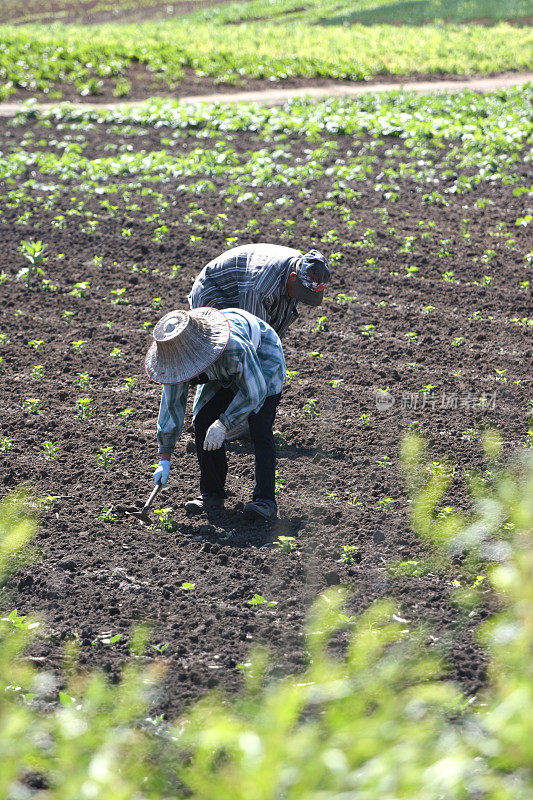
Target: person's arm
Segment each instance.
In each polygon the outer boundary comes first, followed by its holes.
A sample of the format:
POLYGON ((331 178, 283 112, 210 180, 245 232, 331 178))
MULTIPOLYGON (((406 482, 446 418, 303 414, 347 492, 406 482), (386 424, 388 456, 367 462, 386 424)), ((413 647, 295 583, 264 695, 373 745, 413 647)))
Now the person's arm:
POLYGON ((158 451, 160 459, 169 461, 183 427, 186 407, 189 383, 187 382, 163 386, 157 426, 158 451))
POLYGON ((226 429, 232 428, 247 419, 250 413, 257 411, 261 406, 266 398, 267 388, 259 360, 254 349, 251 345, 243 348, 239 361, 234 372, 234 380, 237 387, 237 392, 234 398, 224 413, 220 415, 220 420, 226 429))

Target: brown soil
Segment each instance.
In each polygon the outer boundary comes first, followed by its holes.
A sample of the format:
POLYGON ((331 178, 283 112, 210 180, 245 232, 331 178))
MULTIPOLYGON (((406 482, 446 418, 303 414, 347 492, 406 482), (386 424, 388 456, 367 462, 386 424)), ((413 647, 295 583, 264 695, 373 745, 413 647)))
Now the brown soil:
POLYGON ((447 91, 468 88, 481 91, 491 91, 498 88, 526 83, 533 80, 533 73, 508 72, 489 76, 474 76, 418 74, 398 77, 388 75, 376 76, 368 81, 334 81, 324 78, 293 78, 277 81, 269 81, 247 78, 236 84, 220 83, 209 78, 199 77, 190 69, 186 70, 183 79, 172 92, 141 65, 132 65, 126 75, 132 86, 130 94, 124 98, 116 98, 113 94, 117 80, 103 79, 101 94, 81 97, 73 85, 58 85, 48 94, 19 89, 6 103, 0 103, 0 116, 8 116, 16 112, 18 104, 33 98, 46 106, 64 101, 87 105, 105 105, 115 107, 124 103, 131 104, 156 96, 174 99, 183 99, 189 102, 215 102, 220 99, 226 102, 240 102, 247 101, 269 103, 283 102, 291 96, 304 95, 315 97, 331 95, 355 95, 366 92, 391 90, 399 88, 417 91, 447 91), (61 98, 54 97, 52 104, 53 91, 61 91, 61 98))
MULTIPOLYGON (((182 503, 197 493, 198 475, 190 430, 181 437, 162 505, 175 508, 176 532, 149 530, 130 517, 111 524, 97 518, 105 506, 145 499, 150 493, 159 389, 144 376, 143 361, 151 336, 139 324, 186 304, 187 293, 200 267, 225 248, 225 237, 243 229, 251 215, 261 221, 255 240, 279 240, 277 225, 256 206, 224 204, 224 175, 213 177, 217 191, 196 196, 180 189, 181 180, 144 184, 163 193, 170 203, 164 214, 170 232, 164 242, 152 241, 154 203, 149 197, 109 195, 117 216, 102 212, 100 195, 64 180, 59 201, 50 208, 39 202, 30 223, 20 224, 22 210, 3 203, 0 231, 4 270, 14 279, 1 286, 0 330, 4 332, 0 435, 14 438, 13 450, 0 456, 3 495, 28 480, 40 495, 58 495, 44 514, 35 541, 39 559, 14 575, 1 607, 43 614, 49 631, 31 647, 31 656, 47 669, 60 669, 65 641, 76 632, 81 640, 80 665, 100 665, 115 681, 126 658, 131 625, 144 620, 153 625, 152 644, 169 644, 162 657, 169 668, 155 709, 172 715, 214 685, 237 690, 251 646, 262 641, 276 652, 277 674, 300 668, 307 658, 302 636, 304 616, 313 598, 328 585, 345 584, 351 592, 350 611, 356 614, 382 595, 392 595, 409 627, 423 622, 433 633, 430 645, 449 657, 450 673, 471 694, 484 683, 485 657, 473 640, 475 628, 489 612, 488 607, 464 615, 450 600, 451 575, 442 573, 392 580, 386 562, 422 558, 426 550, 409 528, 404 486, 397 466, 398 444, 410 421, 419 420, 437 461, 449 453, 458 469, 446 501, 467 507, 463 473, 473 468, 486 469, 478 439, 471 441, 465 431, 497 423, 509 451, 524 440, 526 402, 531 396, 531 332, 506 320, 531 314, 531 297, 517 285, 524 277, 523 253, 532 248, 529 231, 513 223, 523 212, 523 199, 513 195, 513 186, 487 182, 446 208, 423 205, 410 178, 398 178, 401 200, 388 204, 391 219, 384 225, 374 210, 385 203, 370 181, 357 184, 361 194, 355 213, 361 220, 353 240, 368 228, 376 230, 376 247, 350 250, 334 269, 330 297, 341 292, 356 298, 351 304, 326 301, 321 309, 304 309, 285 342, 288 368, 297 371, 282 398, 276 426, 287 442, 279 451, 280 519, 275 526, 245 523, 240 513, 252 483, 252 453, 247 445, 231 445, 228 510, 214 519, 187 520, 182 503), (48 246, 47 276, 58 286, 58 292, 29 291, 13 277, 25 262, 17 250, 21 239, 42 239, 48 246), (185 218, 193 199, 206 211, 206 226, 222 211, 230 218, 225 232, 206 228, 198 245, 190 243, 191 228, 185 218), (100 217, 97 231, 83 231, 85 217, 65 214, 81 200, 100 217), (519 243, 514 250, 487 234, 497 221, 505 221, 519 243), (416 255, 391 249, 390 225, 400 237, 417 236, 416 255), (97 465, 96 454, 105 445, 113 445, 116 459, 107 473, 97 465), (271 545, 279 534, 296 536, 297 551, 285 555, 271 545), (93 397, 92 414, 85 422, 75 418, 73 406, 83 396, 93 397), (387 386, 396 400, 391 409, 378 409, 374 391, 387 386), (343 545, 358 545, 357 564, 338 564, 343 545), (25 397, 40 397, 43 413, 31 416, 21 408, 25 397), (46 461, 40 448, 43 441, 58 441, 58 460, 46 461), (117 414, 127 406, 136 412, 130 428, 117 427, 117 414), (318 399, 320 415, 312 420, 301 414, 309 397, 318 399), (92 389, 79 389, 72 381, 85 369, 95 380, 92 389), (440 238, 453 242, 455 260, 436 255, 440 238), (75 281, 90 280, 88 298, 69 295, 75 281), (111 305, 111 289, 126 287, 128 305, 111 305), (436 400, 422 407, 420 388, 432 382, 436 400), (251 607, 247 603, 256 592, 278 605, 251 607), (318 334, 312 330, 318 315, 327 314, 329 330, 318 334), (124 634, 115 645, 102 644, 97 637, 107 632, 124 634), (472 260, 489 248, 497 252, 489 266, 472 260), (404 267, 415 262, 424 278, 406 279, 404 267), (430 238, 421 238, 420 219, 436 223, 430 238), (139 379, 132 394, 120 387, 126 375, 139 379), (443 394, 459 397, 457 408, 442 408, 443 394), (495 408, 480 408, 477 399, 495 394, 495 408), (384 496, 396 501, 389 514, 378 511, 384 496), (471 239, 461 238, 461 219, 469 217, 471 239), (43 381, 30 378, 35 364, 45 365, 43 381), (59 213, 67 216, 64 231, 50 224, 59 213), (441 273, 453 268, 457 283, 443 283, 441 273), (361 336, 361 324, 375 324, 374 337, 361 336), (491 287, 475 285, 487 271, 494 277, 491 287), (85 339, 87 348, 77 354, 70 344, 85 339), (506 381, 495 382, 496 369, 508 369, 506 381), (177 279, 168 276, 172 264, 183 265, 177 279), (60 316, 65 308, 75 313, 69 325, 60 316), (120 360, 108 357, 114 346, 124 351, 120 360), (187 580, 197 585, 192 593, 179 588, 187 580), (44 340, 39 352, 28 345, 29 340, 44 340), (462 346, 450 346, 454 337, 465 337, 462 346), (377 262, 375 271, 364 264, 370 256, 377 262), (410 330, 418 333, 417 344, 407 340, 410 330), (344 383, 334 390, 329 381, 342 378, 344 383), (153 310, 154 297, 163 298, 160 309, 153 310), (133 232, 128 239, 120 235, 124 226, 133 232), (369 414, 369 425, 361 424, 361 414, 369 414), (482 196, 493 204, 475 205, 482 196), (486 322, 470 318, 475 310, 486 322)), ((87 141, 86 157, 105 157, 111 146, 130 143, 134 151, 159 149, 168 129, 123 130, 101 124, 87 130, 40 126, 32 120, 26 126, 1 128, 0 148, 5 154, 25 138, 87 141)), ((297 221, 291 245, 309 247, 312 232, 326 255, 336 246, 319 242, 331 230, 345 231, 342 221, 325 208, 316 212, 317 226, 310 230, 300 186, 265 189, 262 203, 285 194, 295 202, 285 215, 297 221)), ((51 179, 28 169, 26 191, 46 201, 51 179)), ((266 145, 251 134, 235 136, 231 144, 241 152, 266 145)), ((207 141, 187 134, 166 149, 192 150, 207 141)), ((399 141, 385 138, 376 147, 376 175, 385 164, 387 149, 399 141)), ((329 183, 314 183, 308 204, 324 199, 329 183)), ((351 137, 339 137, 336 159, 355 146, 351 137)), ((292 141, 292 159, 301 158, 312 143, 292 141)), ((525 179, 528 165, 518 162, 512 168, 525 179)), ((335 638, 334 649, 340 653, 347 638, 335 638)))

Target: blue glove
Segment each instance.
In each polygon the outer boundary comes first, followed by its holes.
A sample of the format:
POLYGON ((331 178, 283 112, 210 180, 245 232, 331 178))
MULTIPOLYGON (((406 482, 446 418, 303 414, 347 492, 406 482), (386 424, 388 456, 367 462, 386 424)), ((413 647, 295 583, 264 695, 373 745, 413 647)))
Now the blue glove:
POLYGON ((161 483, 162 485, 166 485, 170 470, 170 461, 165 460, 161 460, 158 465, 153 475, 155 485, 156 484, 161 483))

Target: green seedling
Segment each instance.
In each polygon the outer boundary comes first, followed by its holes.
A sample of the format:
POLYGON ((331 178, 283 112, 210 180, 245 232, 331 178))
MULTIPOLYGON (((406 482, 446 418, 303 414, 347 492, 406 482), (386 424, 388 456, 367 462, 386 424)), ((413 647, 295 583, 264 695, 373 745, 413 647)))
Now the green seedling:
POLYGON ((387 569, 390 575, 395 578, 406 577, 417 577, 424 574, 426 570, 421 562, 416 560, 407 560, 405 561, 397 562, 387 565, 387 569))
POLYGON ((93 398, 85 397, 81 397, 76 400, 76 404, 73 409, 76 413, 76 417, 83 420, 87 419, 91 414, 90 404, 93 402, 93 398))
POLYGON ((178 525, 172 518, 172 514, 173 510, 172 507, 166 507, 153 510, 157 519, 153 526, 154 529, 158 530, 171 532, 177 529, 178 525))
POLYGON ((404 335, 408 342, 413 344, 417 342, 418 337, 418 333, 417 333, 413 331, 410 331, 404 334, 404 335))
POLYGON ((28 345, 37 351, 41 350, 44 345, 44 341, 42 340, 33 339, 28 341, 28 345))
POLYGON ((169 643, 162 643, 164 644, 152 645, 151 644, 152 649, 153 649, 158 653, 161 655, 166 651, 169 646, 169 643))
POLYGON ((389 467, 391 464, 391 458, 387 455, 383 455, 385 456, 380 457, 376 462, 377 465, 383 468, 389 467))
POLYGON ((130 427, 130 422, 135 414, 134 410, 130 408, 126 408, 117 414, 119 418, 118 423, 117 423, 119 427, 130 427))
POLYGON ((281 449, 282 449, 288 446, 288 443, 284 436, 279 432, 275 432, 274 435, 274 439, 277 447, 281 449))
POLYGON ((92 387, 92 383, 93 379, 85 370, 84 372, 78 373, 77 377, 72 382, 80 388, 88 388, 92 387))
POLYGON ((63 310, 60 316, 63 321, 68 324, 72 321, 72 317, 74 316, 74 312, 73 312, 69 310, 63 310))
POLYGON ((163 301, 161 297, 154 297, 152 300, 152 307, 157 310, 161 310, 163 303, 163 301))
POLYGON ((114 511, 114 507, 112 504, 103 508, 101 512, 97 517, 105 522, 112 523, 116 522, 118 518, 114 511))
POLYGON ((253 606, 263 605, 265 604, 269 607, 274 607, 278 604, 277 601, 268 601, 261 595, 256 593, 247 603, 248 605, 253 606))
POLYGON ((293 552, 297 548, 295 537, 291 536, 284 536, 280 535, 274 543, 274 544, 278 549, 278 551, 288 553, 293 552))
POLYGON ((396 501, 390 497, 383 497, 378 503, 378 510, 382 512, 388 513, 392 510, 396 501))
POLYGON ((132 392, 138 380, 137 378, 132 376, 127 376, 129 377, 124 378, 122 383, 122 387, 125 391, 132 392))
POLYGON ((41 449, 45 457, 50 460, 56 460, 59 454, 59 450, 58 441, 44 441, 41 445, 41 449))
POLYGON ((111 290, 110 294, 112 295, 110 302, 116 305, 125 305, 129 303, 129 301, 126 297, 126 288, 122 287, 111 290))
POLYGON ((27 631, 36 629, 40 624, 39 622, 33 621, 26 616, 28 615, 19 615, 17 609, 13 609, 6 617, 0 618, 0 622, 5 622, 11 624, 12 631, 19 630, 27 631))
POLYGON ((375 325, 370 323, 369 324, 365 324, 360 326, 359 330, 360 330, 362 336, 368 337, 370 338, 374 336, 375 334, 375 325))
POLYGON ((22 404, 22 408, 29 413, 35 415, 42 413, 41 404, 41 400, 37 398, 26 398, 22 404))
POLYGON ((326 332, 329 330, 329 326, 327 318, 327 315, 323 315, 318 318, 313 329, 316 332, 326 332))
POLYGON ((115 459, 113 454, 114 448, 111 446, 105 446, 100 449, 100 451, 95 457, 98 464, 101 467, 106 471, 109 471, 112 463, 115 459))
POLYGON ((338 293, 335 299, 337 303, 341 304, 345 304, 353 302, 356 298, 355 296, 351 296, 344 293, 338 293))
POLYGON ((107 320, 105 324, 110 331, 115 324, 115 322, 110 320, 107 320))
POLYGON ((116 643, 122 638, 122 635, 123 634, 120 633, 110 636, 101 635, 99 638, 102 644, 109 645, 116 643))
POLYGON ((46 511, 50 511, 54 509, 58 505, 58 501, 62 498, 60 496, 52 495, 48 495, 44 497, 37 500, 37 503, 46 511))
POLYGON ((355 563, 355 556, 358 550, 359 549, 357 545, 342 545, 342 554, 339 559, 336 559, 336 563, 346 564, 351 565, 355 563))
POLYGON ((300 374, 299 371, 295 370, 288 370, 286 374, 286 380, 289 385, 293 379, 300 374))
POLYGON ((14 447, 13 442, 14 442, 13 438, 5 436, 0 439, 0 453, 7 453, 14 447))
POLYGON ((279 476, 279 472, 277 469, 275 472, 275 492, 276 494, 280 492, 283 488, 285 483, 285 479, 279 476))
POLYGON ((323 354, 319 351, 310 351, 305 354, 307 355, 314 358, 322 358, 323 356, 323 354))
POLYGON ((366 426, 370 424, 371 417, 371 413, 362 413, 359 418, 359 420, 361 424, 366 426))
POLYGON ((183 582, 180 588, 181 588, 186 591, 193 591, 195 588, 195 584, 191 582, 183 582))
POLYGON ((45 369, 43 365, 35 365, 32 369, 30 373, 31 378, 35 380, 42 380, 44 377, 45 369))
POLYGON ((465 340, 463 336, 459 336, 453 338, 451 345, 455 347, 461 346, 464 342, 465 340))
POLYGON ((115 346, 109 354, 110 359, 111 358, 115 358, 119 359, 123 357, 123 353, 122 349, 117 346, 115 346))
POLYGON ((73 297, 85 298, 90 290, 90 281, 82 281, 74 284, 73 288, 70 293, 73 297))
POLYGON ((318 406, 318 398, 308 398, 308 399, 302 408, 302 413, 305 417, 312 418, 317 417, 320 413, 318 406))
POLYGON ((71 342, 71 345, 75 352, 80 352, 85 348, 87 343, 86 340, 76 340, 71 342))
POLYGON ((47 261, 47 257, 44 255, 47 245, 42 243, 42 241, 30 241, 22 240, 19 247, 19 251, 28 262, 28 266, 21 269, 17 274, 17 281, 26 277, 27 287, 29 290, 31 279, 33 274, 44 276, 44 271, 40 266, 47 261))
POLYGON ((339 388, 342 384, 343 386, 344 380, 339 378, 337 379, 332 379, 328 380, 328 382, 334 389, 339 388))

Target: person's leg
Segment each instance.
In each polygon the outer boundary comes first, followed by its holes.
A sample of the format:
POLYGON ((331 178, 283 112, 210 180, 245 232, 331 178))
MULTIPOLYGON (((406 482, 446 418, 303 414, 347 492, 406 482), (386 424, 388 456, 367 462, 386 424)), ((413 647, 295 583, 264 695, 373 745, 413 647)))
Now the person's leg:
POLYGON ((200 491, 202 495, 206 494, 215 495, 223 499, 226 495, 224 487, 228 469, 225 444, 217 450, 207 451, 203 449, 204 440, 208 429, 212 423, 219 418, 220 414, 224 412, 233 399, 234 393, 229 389, 221 389, 216 394, 199 412, 194 420, 196 452, 200 470, 200 491))
POLYGON ((255 455, 255 484, 253 496, 253 501, 260 500, 267 501, 276 509, 275 489, 276 448, 273 433, 273 427, 277 408, 282 394, 267 397, 258 412, 249 415, 249 423, 251 439, 254 445, 255 455))

